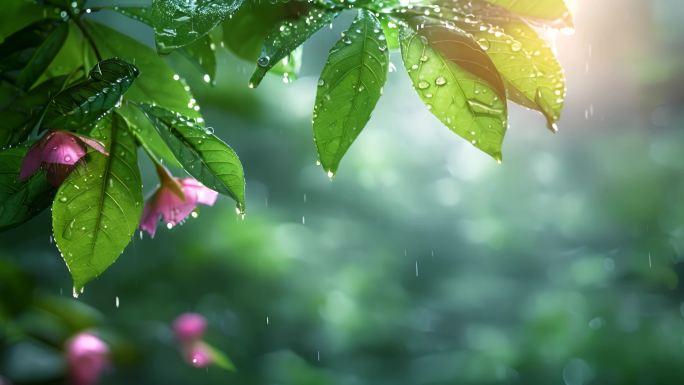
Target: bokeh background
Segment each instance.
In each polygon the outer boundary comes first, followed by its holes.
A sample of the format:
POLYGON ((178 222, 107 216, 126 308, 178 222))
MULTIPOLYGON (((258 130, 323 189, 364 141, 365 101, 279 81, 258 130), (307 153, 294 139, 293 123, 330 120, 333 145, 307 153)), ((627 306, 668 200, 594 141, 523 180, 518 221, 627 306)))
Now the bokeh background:
MULTIPOLYGON (((559 135, 548 133, 541 115, 514 106, 502 166, 476 150, 432 118, 413 91, 396 52, 392 57, 395 68, 371 122, 346 157, 332 182, 317 165, 310 124, 317 79, 330 46, 350 19, 348 14, 306 43, 302 78, 289 85, 272 75, 257 91, 246 88, 253 65, 221 52, 218 85, 209 88, 182 58, 170 57, 172 64, 187 73, 208 124, 240 154, 247 174, 248 211, 244 221, 235 215, 233 203, 226 198, 174 230, 161 229, 155 239, 136 237, 115 265, 74 300, 67 270, 51 240, 49 212, 0 236, 0 384, 65 383, 61 341, 78 330, 92 327, 112 346, 114 363, 102 384, 415 385, 462 384, 681 384, 684 377, 684 294, 682 285, 684 246, 684 5, 678 0, 577 0, 575 34, 555 36, 558 54, 567 72, 569 93, 559 135), (199 311, 209 319, 208 341, 228 354, 238 368, 234 374, 217 368, 195 369, 182 361, 168 324, 184 311, 199 311)), ((151 44, 150 29, 105 11, 92 16, 151 44)), ((144 190, 151 192, 157 182, 148 164, 144 190)))

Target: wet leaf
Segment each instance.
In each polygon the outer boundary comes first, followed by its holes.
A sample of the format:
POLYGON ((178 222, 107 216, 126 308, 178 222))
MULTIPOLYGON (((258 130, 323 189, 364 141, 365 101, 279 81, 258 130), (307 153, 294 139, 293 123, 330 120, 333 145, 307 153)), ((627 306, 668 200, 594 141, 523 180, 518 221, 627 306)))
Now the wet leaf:
POLYGON ((386 38, 387 45, 389 49, 396 49, 400 48, 399 35, 399 27, 400 21, 388 15, 380 14, 378 18, 382 26, 383 32, 386 38))
POLYGON ((313 116, 314 135, 320 161, 325 170, 331 173, 335 173, 343 156, 363 129, 370 118, 374 108, 381 95, 387 76, 389 57, 388 49, 380 22, 370 11, 360 9, 358 15, 344 35, 330 51, 327 62, 320 76, 313 116))
POLYGON ((12 81, 20 88, 27 90, 35 83, 57 54, 66 39, 68 32, 68 27, 66 23, 56 20, 40 20, 16 32, 7 38, 0 46, 0 73, 4 78, 12 81))
POLYGON ((522 16, 553 21, 562 21, 566 26, 570 27, 573 25, 572 16, 564 0, 484 0, 486 2, 505 9, 522 16))
MULTIPOLYGON (((204 80, 208 82, 214 82, 216 73, 216 59, 215 46, 209 33, 188 45, 180 49, 179 52, 195 65, 202 72, 204 80)), ((153 22, 151 8, 141 7, 126 7, 117 6, 109 8, 126 16, 151 26, 153 26, 153 22)))
POLYGON ((257 61, 257 67, 250 80, 250 87, 257 87, 266 73, 291 52, 301 45, 305 41, 324 26, 330 24, 338 13, 317 9, 311 9, 307 12, 296 19, 283 21, 277 24, 266 36, 261 53, 257 61))
POLYGON ((513 16, 497 19, 497 26, 482 22, 471 16, 469 22, 464 21, 468 16, 459 12, 443 11, 439 16, 444 20, 456 20, 454 24, 458 27, 471 34, 480 46, 489 56, 506 83, 509 98, 517 103, 542 112, 546 118, 549 128, 555 129, 555 124, 559 119, 563 106, 566 91, 564 73, 549 45, 530 27, 520 19, 513 16))
POLYGON ((216 63, 215 46, 209 34, 186 46, 180 52, 189 59, 203 74, 203 80, 208 83, 212 83, 215 81, 216 73, 216 63))
MULTIPOLYGON (((535 30, 520 20, 512 20, 500 24, 504 31, 521 46, 521 51, 527 54, 533 69, 537 75, 534 82, 527 78, 516 79, 506 70, 500 69, 500 71, 509 84, 509 96, 512 101, 542 112, 546 117, 548 125, 553 131, 557 130, 555 125, 560 118, 564 105, 567 90, 564 71, 548 43, 538 36, 535 30)), ((503 61, 503 57, 495 60, 495 63, 499 69, 497 62, 503 61)), ((530 75, 534 72, 529 71, 530 75)), ((494 59, 493 55, 489 55, 494 59)))
POLYGON ((75 290, 80 290, 86 283, 100 275, 116 260, 129 242, 138 225, 142 213, 143 201, 141 186, 141 179, 137 164, 137 154, 134 138, 128 131, 125 120, 118 114, 114 113, 101 120, 90 134, 105 144, 109 152, 109 157, 97 152, 90 152, 84 162, 80 162, 59 188, 53 204, 53 231, 56 243, 71 273, 75 290))
POLYGON ((39 214, 51 204, 56 190, 49 184, 43 172, 34 175, 26 181, 17 181, 23 159, 27 151, 28 147, 19 147, 0 151, 0 232, 15 227, 39 214))
MULTIPOLYGON (((238 56, 251 62, 255 62, 259 58, 265 37, 280 23, 289 20, 296 20, 301 16, 307 13, 311 7, 307 2, 282 0, 274 2, 268 2, 256 0, 249 0, 231 17, 226 19, 223 24, 223 37, 224 45, 238 56)), ((282 75, 288 73, 287 78, 292 79, 297 76, 301 62, 302 47, 300 46, 281 59, 269 72, 282 75)))
POLYGON ((212 29, 239 8, 242 4, 242 0, 196 0, 192 1, 182 0, 153 0, 151 10, 157 48, 161 53, 167 53, 175 49, 188 45, 205 35, 212 29))
POLYGON ((201 116, 195 108, 193 97, 187 84, 152 49, 121 33, 98 23, 92 22, 87 24, 103 54, 108 57, 118 57, 135 64, 140 71, 140 75, 127 93, 126 98, 133 101, 149 103, 153 103, 184 115, 196 118, 201 116))
POLYGON ((461 30, 427 18, 416 18, 412 22, 422 27, 418 33, 408 27, 402 27, 400 34, 402 57, 406 68, 413 82, 414 87, 430 111, 453 131, 496 159, 501 160, 501 148, 507 125, 507 110, 504 84, 488 56, 467 33, 461 30))
POLYGON ((140 109, 131 104, 125 104, 119 109, 119 113, 127 120, 129 131, 135 136, 137 141, 154 161, 160 164, 169 164, 178 167, 182 167, 150 121, 140 109))
POLYGON ((149 105, 141 104, 141 108, 158 131, 179 162, 189 174, 206 186, 220 193, 231 197, 236 201, 239 211, 244 211, 245 205, 245 184, 243 168, 237 155, 229 146, 213 134, 213 129, 208 128, 195 120, 162 108, 149 105))
POLYGON ((87 127, 99 119, 118 104, 139 73, 136 67, 124 61, 117 59, 107 59, 95 65, 89 74, 89 78, 84 81, 66 89, 55 96, 49 104, 44 123, 45 127, 76 130, 87 127))

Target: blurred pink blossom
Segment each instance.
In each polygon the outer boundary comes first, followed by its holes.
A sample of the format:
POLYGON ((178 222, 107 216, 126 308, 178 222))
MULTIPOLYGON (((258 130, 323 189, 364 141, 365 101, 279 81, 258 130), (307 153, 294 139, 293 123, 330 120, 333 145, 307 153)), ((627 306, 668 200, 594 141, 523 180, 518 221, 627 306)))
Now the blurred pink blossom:
POLYGON ((183 346, 183 354, 186 361, 191 365, 198 368, 202 368, 206 367, 210 365, 214 362, 211 352, 209 348, 204 342, 200 341, 196 341, 185 346, 183 346))
POLYGON ((177 317, 173 324, 174 333, 177 339, 182 343, 188 344, 189 343, 195 342, 201 339, 207 327, 207 321, 202 315, 195 313, 185 313, 177 317))
POLYGON ((87 332, 83 332, 69 339, 66 344, 66 352, 70 375, 73 385, 93 385, 98 383, 102 373, 106 369, 109 364, 109 348, 103 341, 93 334, 87 332))
POLYGON ((108 155, 103 144, 93 139, 66 131, 49 130, 37 143, 34 144, 23 159, 22 166, 20 171, 19 180, 25 180, 42 168, 46 171, 48 181, 54 186, 59 186, 64 180, 79 161, 87 153, 86 146, 88 146, 103 154, 108 155))

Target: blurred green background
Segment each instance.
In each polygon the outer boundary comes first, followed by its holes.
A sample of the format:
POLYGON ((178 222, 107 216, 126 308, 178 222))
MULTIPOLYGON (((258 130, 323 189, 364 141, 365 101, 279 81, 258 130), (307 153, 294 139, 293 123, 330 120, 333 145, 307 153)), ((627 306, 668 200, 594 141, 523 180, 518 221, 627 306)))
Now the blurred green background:
MULTIPOLYGON (((396 52, 391 56, 395 67, 373 119, 348 154, 332 183, 317 165, 310 124, 317 79, 328 50, 350 19, 347 14, 306 44, 302 77, 291 85, 272 75, 257 91, 246 88, 252 66, 221 51, 218 85, 212 88, 182 58, 170 57, 175 67, 187 74, 208 124, 240 154, 247 174, 248 209, 244 221, 235 215, 233 203, 226 198, 174 230, 161 229, 155 239, 135 237, 125 254, 75 301, 68 272, 50 238, 49 211, 0 238, 0 384, 65 383, 61 343, 78 329, 94 328, 112 345, 114 364, 102 384, 422 385, 455 384, 681 384, 684 377, 684 291, 681 284, 684 240, 684 4, 677 0, 578 0, 575 35, 557 37, 558 52, 568 76, 568 101, 558 136, 547 132, 541 115, 513 107, 502 166, 475 149, 432 118, 413 91, 396 52), (235 374, 217 368, 195 369, 182 362, 168 324, 184 311, 199 311, 209 319, 208 341, 228 354, 239 368, 235 374)), ((151 43, 151 30, 105 11, 92 16, 151 43)), ((157 183, 149 163, 146 167, 145 190, 151 192, 157 183)))

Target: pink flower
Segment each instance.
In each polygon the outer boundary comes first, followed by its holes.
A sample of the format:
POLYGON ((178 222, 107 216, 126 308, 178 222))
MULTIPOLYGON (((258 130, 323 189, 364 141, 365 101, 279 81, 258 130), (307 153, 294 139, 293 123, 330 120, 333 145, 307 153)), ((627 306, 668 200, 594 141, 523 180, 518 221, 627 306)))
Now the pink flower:
POLYGON ((52 185, 56 187, 60 185, 83 156, 87 154, 86 145, 104 154, 108 155, 103 145, 98 141, 66 131, 49 130, 36 144, 33 145, 24 158, 18 180, 25 180, 42 168, 46 170, 48 180, 52 185))
POLYGON ((109 365, 109 348, 103 341, 94 335, 86 332, 81 332, 66 342, 66 353, 71 377, 73 385, 92 385, 97 384, 103 371, 109 365))
POLYGON ((197 368, 204 368, 209 366, 214 362, 210 348, 202 341, 197 341, 193 343, 183 346, 183 354, 186 361, 191 365, 197 368))
POLYGON ((207 321, 202 315, 195 313, 185 313, 181 315, 174 321, 173 326, 174 333, 177 339, 182 343, 188 343, 197 341, 201 339, 207 327, 207 321))
POLYGON ((215 203, 218 193, 206 187, 194 179, 190 178, 175 178, 169 175, 167 171, 161 166, 157 166, 157 171, 160 177, 161 183, 159 188, 148 201, 145 206, 140 226, 141 229, 148 232, 153 238, 156 231, 157 223, 160 217, 170 226, 174 226, 181 222, 200 204, 211 206, 215 203))

